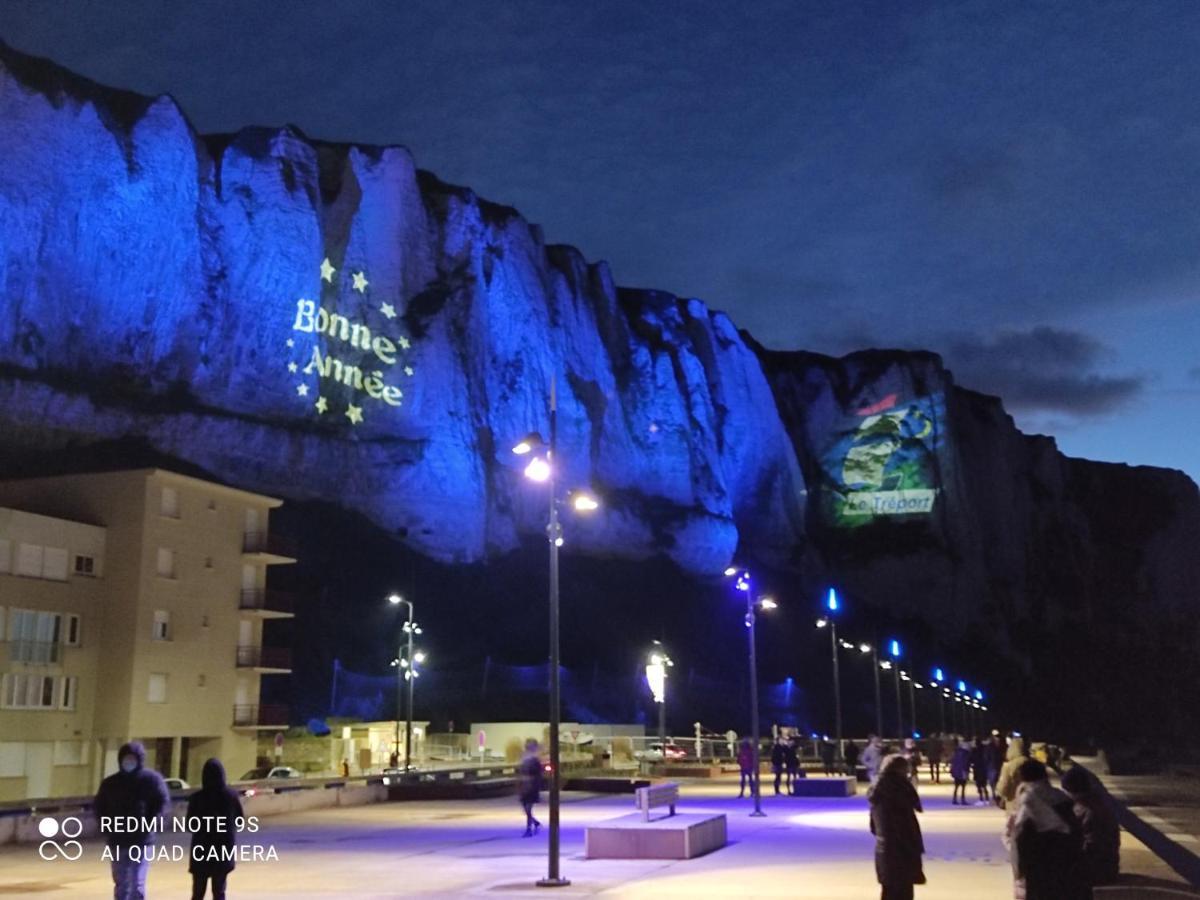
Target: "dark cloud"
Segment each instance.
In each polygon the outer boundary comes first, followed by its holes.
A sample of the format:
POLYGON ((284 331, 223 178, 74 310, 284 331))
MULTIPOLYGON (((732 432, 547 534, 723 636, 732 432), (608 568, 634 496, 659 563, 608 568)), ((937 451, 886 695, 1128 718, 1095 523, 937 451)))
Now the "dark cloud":
POLYGON ((955 336, 948 339, 943 352, 948 366, 954 371, 957 382, 965 386, 1000 396, 1011 410, 1027 412, 1053 412, 1084 416, 1102 415, 1116 410, 1138 395, 1146 386, 1146 377, 1138 375, 1111 375, 1096 371, 1113 354, 1104 344, 1083 333, 1048 327, 1039 327, 1026 331, 1003 332, 993 337, 955 336))

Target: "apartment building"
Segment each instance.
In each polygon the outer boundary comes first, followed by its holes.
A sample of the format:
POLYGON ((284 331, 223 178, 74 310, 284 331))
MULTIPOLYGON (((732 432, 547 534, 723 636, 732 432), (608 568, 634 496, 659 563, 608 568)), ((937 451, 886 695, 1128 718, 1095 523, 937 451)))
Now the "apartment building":
POLYGON ((259 705, 261 676, 290 673, 291 661, 288 649, 263 645, 263 622, 291 616, 291 597, 267 588, 267 568, 296 561, 269 529, 269 512, 282 501, 157 468, 0 482, 0 635, 8 652, 0 656, 0 800, 91 793, 103 775, 116 770, 116 749, 129 738, 145 742, 149 764, 164 774, 197 782, 204 759, 217 755, 234 777, 255 764, 258 733, 287 726, 287 710, 259 705))

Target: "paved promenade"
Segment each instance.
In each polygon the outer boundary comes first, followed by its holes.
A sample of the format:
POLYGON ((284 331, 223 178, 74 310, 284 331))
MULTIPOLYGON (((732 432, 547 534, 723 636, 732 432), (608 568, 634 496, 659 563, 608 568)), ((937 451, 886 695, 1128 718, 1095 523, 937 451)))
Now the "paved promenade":
MULTIPOLYGON (((690 861, 583 860, 583 826, 631 811, 629 796, 565 795, 562 873, 573 881, 570 887, 547 891, 531 887, 546 870, 546 835, 523 839, 521 810, 513 799, 395 803, 314 811, 264 819, 261 833, 243 839, 275 850, 278 860, 241 863, 230 880, 231 896, 252 898, 355 897, 474 897, 569 896, 725 898, 783 897, 819 900, 864 900, 877 896, 865 797, 826 799, 764 796, 765 819, 751 818, 749 802, 732 799, 734 784, 686 783, 679 811, 727 813, 730 844, 718 852, 690 861)), ((1000 839, 1004 815, 994 807, 952 807, 949 786, 921 785, 928 885, 917 890, 920 900, 1002 900, 1011 896, 1010 871, 1000 839)), ((41 861, 35 846, 0 847, 0 895, 45 898, 112 896, 106 864, 99 859, 100 844, 88 843, 80 861, 41 861)), ((162 861, 151 867, 149 897, 186 897, 189 884, 185 861, 162 861)))

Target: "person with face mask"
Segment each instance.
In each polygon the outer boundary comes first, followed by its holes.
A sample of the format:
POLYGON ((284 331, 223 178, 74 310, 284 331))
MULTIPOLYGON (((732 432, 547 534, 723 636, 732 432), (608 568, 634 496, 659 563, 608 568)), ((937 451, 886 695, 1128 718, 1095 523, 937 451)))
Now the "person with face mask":
POLYGON ((110 853, 115 900, 142 900, 146 895, 146 883, 150 858, 157 833, 170 826, 158 817, 169 811, 170 796, 163 778, 155 771, 144 768, 145 750, 140 742, 133 741, 123 745, 118 752, 120 770, 104 779, 94 800, 94 812, 110 853), (147 827, 156 819, 161 823, 157 828, 147 827), (114 819, 120 819, 120 827, 113 827, 114 819))

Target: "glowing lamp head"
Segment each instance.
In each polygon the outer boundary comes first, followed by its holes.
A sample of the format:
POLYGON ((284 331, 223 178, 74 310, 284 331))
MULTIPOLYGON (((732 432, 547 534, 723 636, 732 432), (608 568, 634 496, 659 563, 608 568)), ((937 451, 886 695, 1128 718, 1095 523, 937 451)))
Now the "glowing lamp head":
POLYGON ((763 597, 757 602, 760 608, 765 611, 773 610, 777 608, 778 606, 777 602, 771 597, 763 597))
POLYGON ((959 680, 956 686, 958 691, 964 693, 967 691, 967 687, 964 681, 959 680))
POLYGON ((512 452, 516 455, 526 455, 543 446, 544 442, 540 434, 533 432, 512 447, 512 452))
POLYGON ((840 603, 835 590, 836 589, 830 588, 828 592, 826 603, 827 608, 831 613, 839 611, 840 603))
POLYGON ((554 539, 554 547, 561 548, 564 544, 564 538, 561 536, 559 536, 554 539))
POLYGON ((936 682, 941 682, 945 681, 943 670, 940 668, 934 668, 933 673, 933 677, 936 682))
POLYGON ((819 628, 824 628, 828 626, 829 622, 827 618, 821 617, 816 622, 816 626, 819 628))
POLYGON ((576 492, 572 498, 572 506, 578 512, 590 512, 599 508, 599 503, 597 499, 588 493, 582 492, 576 492))
POLYGON ((724 575, 727 577, 731 577, 737 574, 739 570, 735 567, 731 566, 724 569, 724 575))
POLYGON ((545 482, 549 479, 551 472, 550 465, 547 460, 541 457, 535 457, 525 468, 524 473, 526 477, 535 482, 545 482))
POLYGON ((859 651, 864 654, 871 652, 872 648, 870 644, 863 643, 858 646, 859 651))
POLYGON ((983 700, 983 694, 981 690, 977 689, 974 692, 974 696, 976 700, 981 701, 983 700))
POLYGON ((423 651, 419 651, 414 654, 414 658, 417 663, 424 663, 427 657, 423 651))
POLYGON ((899 641, 895 639, 889 640, 889 653, 892 658, 900 658, 902 649, 899 641))
POLYGON ((403 602, 403 598, 398 594, 393 593, 387 598, 389 603, 392 605, 398 605, 403 602))

